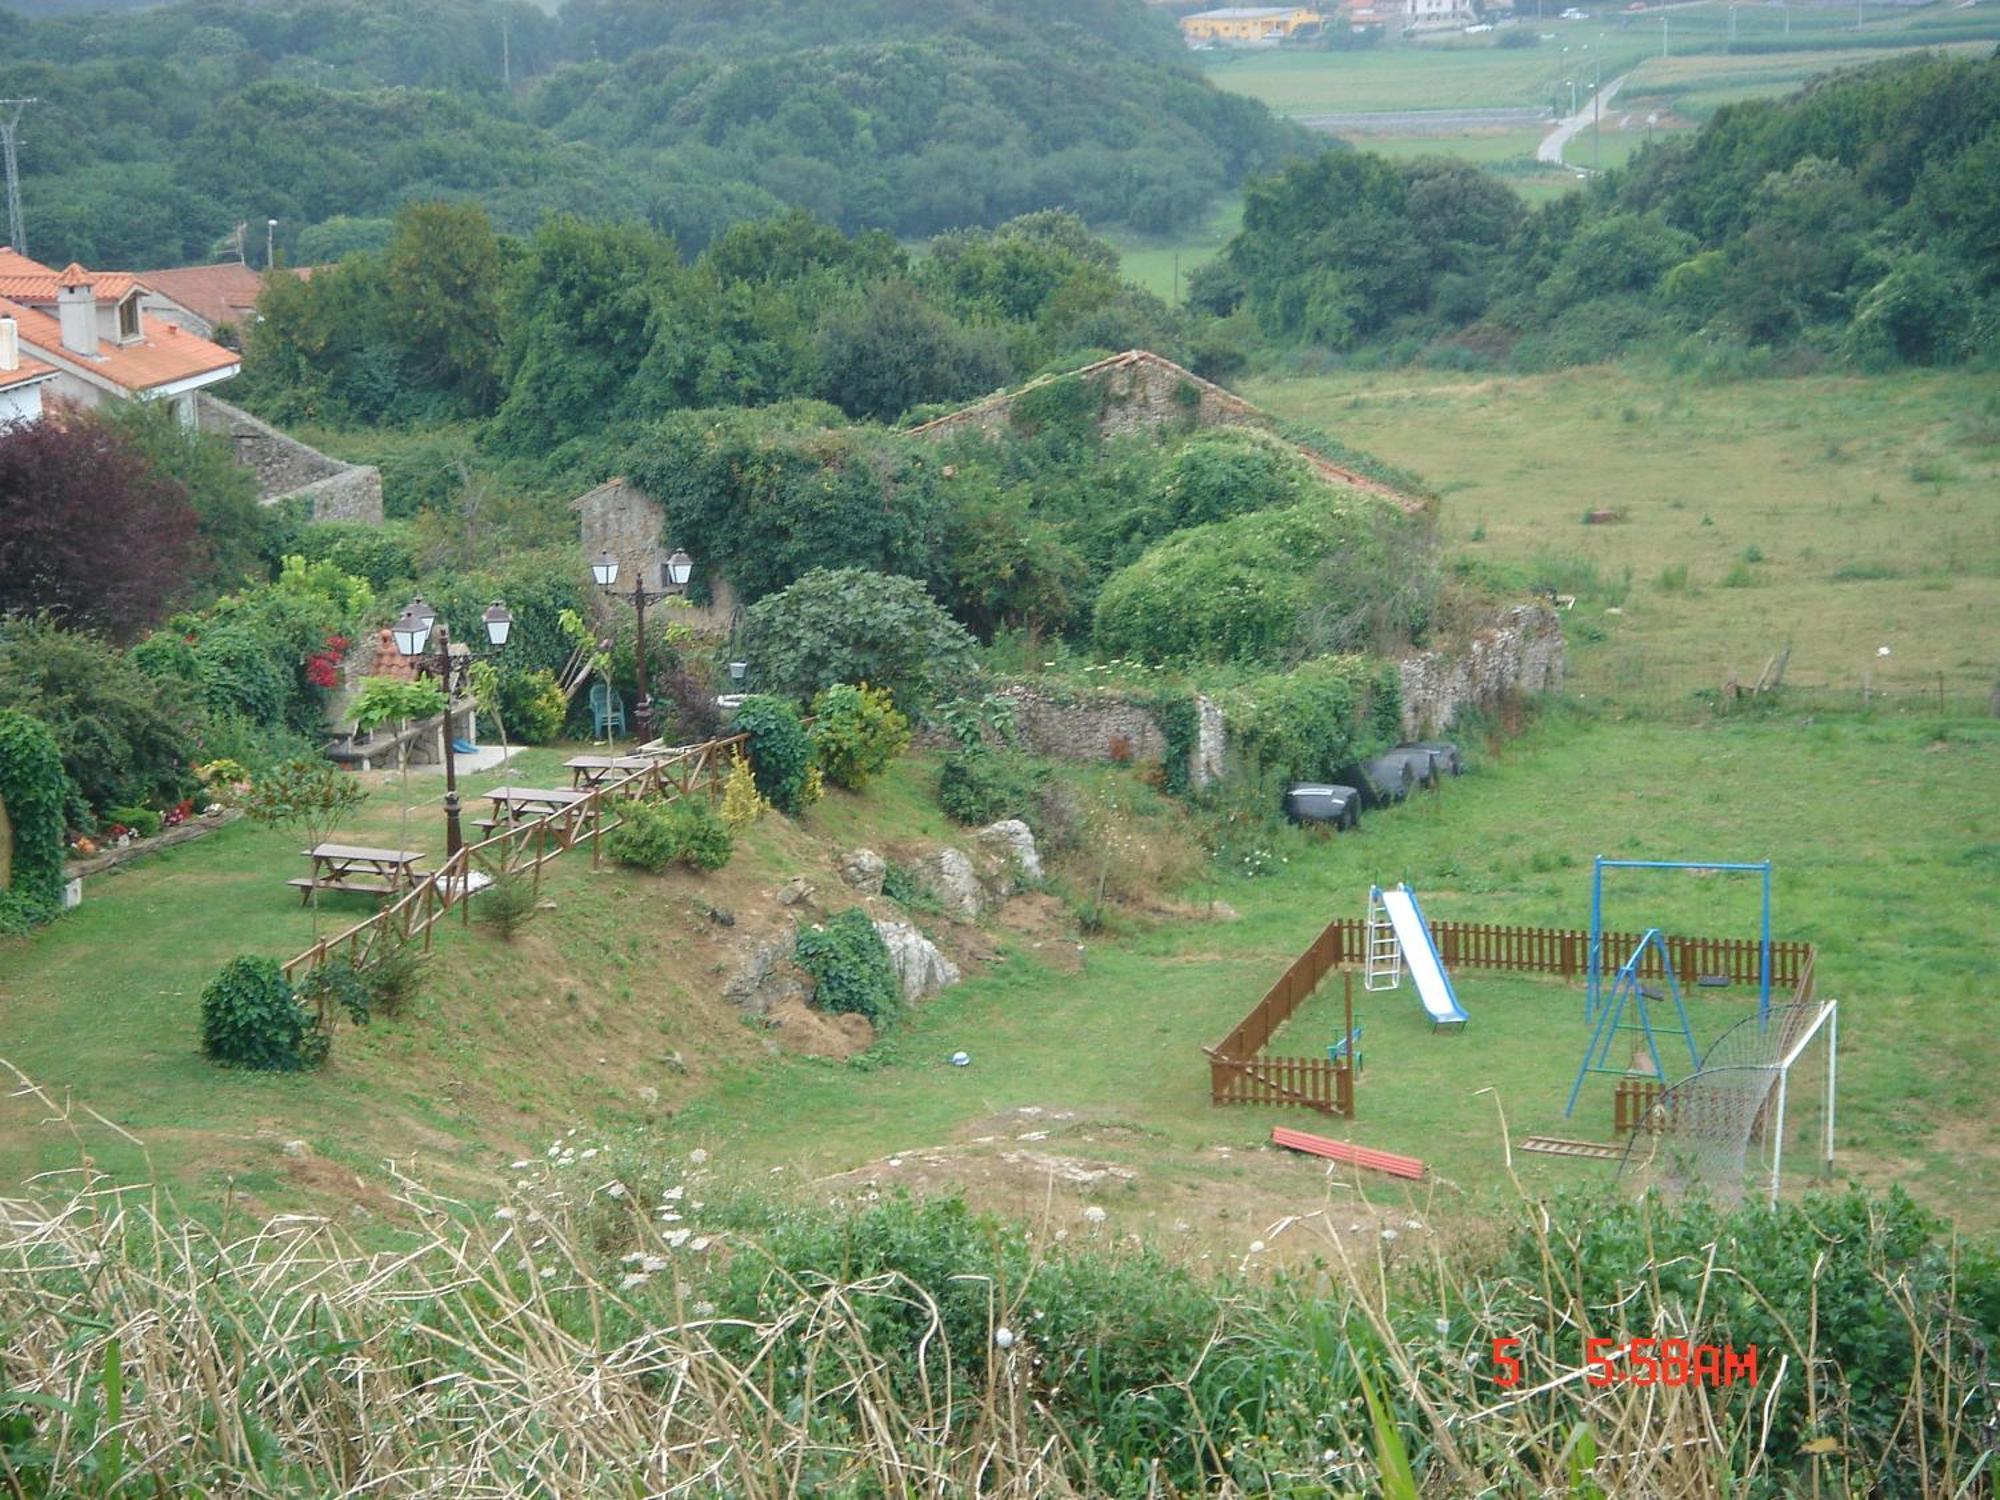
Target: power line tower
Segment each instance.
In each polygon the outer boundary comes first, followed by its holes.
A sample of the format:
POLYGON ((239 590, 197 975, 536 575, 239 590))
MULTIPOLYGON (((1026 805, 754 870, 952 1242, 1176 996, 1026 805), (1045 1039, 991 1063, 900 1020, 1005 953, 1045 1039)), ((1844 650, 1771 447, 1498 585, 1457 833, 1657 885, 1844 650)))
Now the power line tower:
POLYGON ((0 99, 0 155, 4 155, 9 242, 16 253, 26 255, 26 241, 20 194, 17 152, 18 125, 25 108, 39 101, 30 99, 0 99))

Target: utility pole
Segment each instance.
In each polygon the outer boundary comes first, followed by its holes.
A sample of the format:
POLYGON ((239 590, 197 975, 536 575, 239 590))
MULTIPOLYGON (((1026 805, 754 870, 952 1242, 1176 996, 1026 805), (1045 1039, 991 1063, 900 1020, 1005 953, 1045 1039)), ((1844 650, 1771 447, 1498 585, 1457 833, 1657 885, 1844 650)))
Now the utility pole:
POLYGON ((1668 14, 1663 10, 1661 17, 1662 25, 1662 43, 1661 58, 1666 58, 1669 54, 1668 14))
POLYGON ((1593 174, 1601 174, 1601 118, 1602 114, 1601 59, 1594 69, 1592 86, 1593 92, 1593 174))
POLYGON ((17 148, 19 123, 25 108, 40 101, 32 98, 18 99, 0 99, 0 155, 4 155, 9 242, 15 252, 25 256, 27 249, 20 193, 17 148))
POLYGON ((510 20, 504 16, 501 23, 503 46, 503 83, 511 87, 510 20))

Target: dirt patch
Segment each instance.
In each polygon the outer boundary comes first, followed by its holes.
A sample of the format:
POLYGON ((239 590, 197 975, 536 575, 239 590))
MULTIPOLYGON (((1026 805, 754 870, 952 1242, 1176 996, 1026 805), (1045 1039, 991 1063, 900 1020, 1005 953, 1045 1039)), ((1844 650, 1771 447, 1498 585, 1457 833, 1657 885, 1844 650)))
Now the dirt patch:
POLYGON ((1030 892, 1009 900, 995 916, 995 926, 1024 940, 1024 946, 1051 968, 1064 973, 1078 972, 1083 966, 1084 949, 1076 934, 1075 922, 1063 902, 1044 892, 1030 892))
POLYGON ((1338 1168, 1266 1147, 1210 1146, 1191 1158, 1164 1152, 1154 1133, 1128 1123, 1031 1106, 983 1119, 965 1128, 964 1139, 904 1151, 816 1181, 814 1190, 836 1206, 863 1207, 900 1192, 917 1199, 961 1194, 972 1207, 1019 1223, 1047 1243, 1094 1242, 1148 1245, 1176 1261, 1199 1269, 1239 1271, 1305 1265, 1317 1259, 1363 1261, 1430 1251, 1434 1188, 1386 1180, 1359 1183, 1338 1168))
POLYGON ((875 1041, 875 1030, 866 1018, 857 1014, 829 1014, 816 1010, 799 1000, 793 999, 779 1003, 766 1019, 779 1045, 786 1050, 808 1056, 844 1060, 867 1050, 875 1041))

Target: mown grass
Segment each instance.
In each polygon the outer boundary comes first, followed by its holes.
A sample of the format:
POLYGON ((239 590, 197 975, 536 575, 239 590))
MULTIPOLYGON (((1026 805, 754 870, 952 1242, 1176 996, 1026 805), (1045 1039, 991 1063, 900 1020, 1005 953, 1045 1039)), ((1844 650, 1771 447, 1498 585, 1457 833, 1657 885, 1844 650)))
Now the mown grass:
MULTIPOLYGON (((1146 1134, 1130 1160, 1190 1162, 1207 1146, 1252 1147, 1274 1121, 1311 1125, 1294 1111, 1212 1109, 1199 1044, 1218 1040, 1331 915, 1362 913, 1370 883, 1408 878, 1434 917, 1567 926, 1588 924, 1588 867, 1593 854, 1777 861, 1777 931, 1821 945, 1821 995, 1845 1000, 1841 1166, 1876 1181, 1898 1180, 1976 1223, 2000 1222, 2000 1162, 1981 1102, 1982 1078, 2000 1056, 1979 1005, 1995 974, 1980 915, 2000 893, 1990 789, 2000 771, 2000 736, 1981 724, 1936 740, 1924 726, 1862 723, 1584 724, 1561 716, 1437 798, 1371 820, 1356 838, 1287 841, 1282 875, 1225 887, 1242 921, 1169 925, 1116 943, 1092 945, 1082 974, 1061 976, 1024 946, 917 1014, 880 1052, 875 1070, 797 1060, 731 1071, 681 1118, 685 1127, 727 1143, 730 1156, 818 1173, 953 1139, 993 1116, 1033 1105, 1128 1121, 1146 1134), (962 1048, 973 1066, 948 1065, 962 1048)), ((1478 1196, 1503 1180, 1498 1105, 1519 1137, 1529 1127, 1599 1139, 1609 1135, 1609 1080, 1597 1080, 1568 1125, 1560 1109, 1585 1043, 1580 990, 1466 973, 1456 983, 1474 1023, 1459 1035, 1431 1034, 1410 997, 1365 996, 1367 1066, 1356 1123, 1332 1132, 1429 1159, 1440 1176, 1478 1196)), ((1755 890, 1691 878, 1621 885, 1608 920, 1723 935, 1756 931, 1755 890)), ((1329 991, 1285 1038, 1288 1050, 1320 1051, 1338 1024, 1338 991, 1329 991)), ((1739 988, 1691 1000, 1706 1036, 1752 1003, 1739 988)), ((1515 1161, 1530 1184, 1587 1179, 1603 1169, 1541 1158, 1515 1161)))
POLYGON ((1467 377, 1415 371, 1252 381, 1250 399, 1423 474, 1444 493, 1443 532, 1456 558, 1577 595, 1568 625, 1574 693, 1675 710, 1732 675, 1749 684, 1774 653, 1791 646, 1789 681, 1902 704, 1983 702, 2000 671, 1990 640, 1967 624, 2000 613, 2000 451, 1993 440, 2000 376, 1959 372, 1706 381, 1643 366, 1614 366, 1535 377, 1467 377), (1719 588, 1734 570, 1747 567, 1757 586, 1719 588), (1586 512, 1617 511, 1616 524, 1584 525, 1586 512))
POLYGON ((1174 305, 1185 295, 1188 276, 1196 269, 1219 254, 1242 225, 1242 199, 1230 198, 1219 202, 1201 222, 1170 238, 1115 231, 1107 236, 1120 252, 1120 274, 1174 305))

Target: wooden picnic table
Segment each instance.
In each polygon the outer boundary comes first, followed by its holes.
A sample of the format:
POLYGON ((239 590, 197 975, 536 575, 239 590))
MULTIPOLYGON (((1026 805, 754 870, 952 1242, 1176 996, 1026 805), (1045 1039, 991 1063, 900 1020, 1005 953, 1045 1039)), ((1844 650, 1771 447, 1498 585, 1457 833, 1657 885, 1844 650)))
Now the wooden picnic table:
POLYGON ((647 769, 655 763, 655 757, 642 755, 609 756, 579 755, 563 763, 572 773, 572 789, 585 790, 639 771, 647 769))
POLYGON ((587 799, 590 794, 586 791, 560 788, 536 788, 507 785, 492 789, 484 794, 493 804, 495 821, 506 821, 523 818, 533 819, 559 813, 587 799))
POLYGON ((323 843, 300 853, 312 861, 311 877, 290 879, 287 883, 302 890, 302 905, 310 901, 314 890, 359 892, 380 896, 396 896, 410 888, 421 876, 415 865, 425 857, 422 852, 328 843, 323 843))

